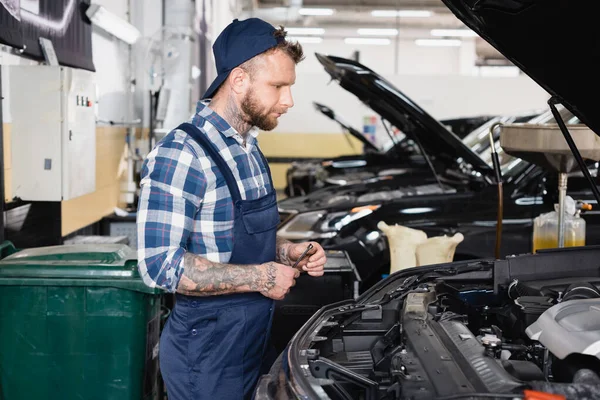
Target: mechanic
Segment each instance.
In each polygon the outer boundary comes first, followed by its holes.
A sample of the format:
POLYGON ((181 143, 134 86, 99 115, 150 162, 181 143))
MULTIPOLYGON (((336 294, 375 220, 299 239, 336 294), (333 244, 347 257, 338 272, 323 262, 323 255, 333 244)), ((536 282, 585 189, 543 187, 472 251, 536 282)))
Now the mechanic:
POLYGON ((291 87, 295 82, 295 67, 304 57, 299 43, 287 41, 283 26, 278 29, 259 19, 253 18, 241 21, 235 20, 218 36, 213 47, 218 75, 203 97, 190 121, 169 133, 149 154, 143 165, 137 224, 139 271, 147 285, 176 293, 175 306, 161 334, 159 359, 161 371, 170 400, 191 399, 235 399, 251 397, 259 376, 269 365, 267 350, 275 300, 284 299, 302 270, 313 276, 323 276, 326 254, 317 242, 296 267, 292 268, 310 243, 295 244, 275 236, 279 218, 275 193, 269 167, 257 144, 258 130, 274 130, 280 116, 293 106, 291 87))

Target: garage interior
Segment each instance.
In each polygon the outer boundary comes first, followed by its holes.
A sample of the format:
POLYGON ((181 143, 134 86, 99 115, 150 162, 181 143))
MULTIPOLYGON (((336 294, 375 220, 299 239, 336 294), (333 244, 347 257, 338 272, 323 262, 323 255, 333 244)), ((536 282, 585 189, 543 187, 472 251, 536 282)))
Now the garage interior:
POLYGON ((600 246, 597 176, 600 157, 600 126, 591 100, 598 80, 586 58, 597 41, 588 6, 559 2, 475 0, 0 0, 0 192, 0 399, 171 399, 161 374, 159 338, 177 303, 176 294, 145 285, 138 271, 139 243, 138 207, 144 163, 158 143, 195 114, 197 103, 218 75, 212 45, 231 21, 258 18, 287 31, 287 40, 301 43, 306 58, 296 65, 292 106, 272 131, 261 130, 257 142, 270 167, 278 208, 277 237, 293 243, 317 242, 327 255, 323 277, 301 274, 284 300, 275 301, 270 343, 278 358, 260 376, 253 393, 255 399, 470 399, 497 398, 538 399, 600 399, 600 246), (552 55, 568 46, 582 56, 580 69, 552 55), (565 36, 551 27, 564 25, 565 36))

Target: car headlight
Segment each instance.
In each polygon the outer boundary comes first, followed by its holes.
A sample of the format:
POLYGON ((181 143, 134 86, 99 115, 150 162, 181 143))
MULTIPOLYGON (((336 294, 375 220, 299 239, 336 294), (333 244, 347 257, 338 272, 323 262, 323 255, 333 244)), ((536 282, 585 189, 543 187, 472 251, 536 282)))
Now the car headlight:
POLYGON ((312 211, 298 214, 291 218, 278 230, 277 235, 288 240, 305 240, 334 237, 340 229, 352 222, 364 217, 370 214, 381 206, 379 205, 369 205, 354 208, 350 210, 338 212, 329 212, 325 210, 312 211))

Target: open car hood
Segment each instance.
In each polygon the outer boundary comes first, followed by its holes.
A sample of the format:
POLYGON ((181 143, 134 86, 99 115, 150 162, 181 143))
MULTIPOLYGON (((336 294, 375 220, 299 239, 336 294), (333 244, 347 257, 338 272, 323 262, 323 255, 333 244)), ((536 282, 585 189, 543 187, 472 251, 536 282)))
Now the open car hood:
POLYGON ((461 20, 552 95, 556 97, 561 103, 597 134, 600 135, 600 114, 597 110, 597 90, 600 86, 600 76, 597 65, 591 59, 592 55, 598 52, 598 36, 596 24, 597 15, 595 1, 522 0, 443 0, 446 6, 461 20))
POLYGON ((459 138, 389 82, 375 72, 355 61, 338 57, 323 55, 316 52, 316 57, 333 79, 337 80, 342 87, 352 93, 372 109, 399 129, 410 138, 421 143, 428 155, 455 161, 460 158, 469 163, 478 171, 486 173, 491 171, 491 167, 461 142, 459 138))
POLYGON ((337 123, 351 135, 376 152, 380 152, 380 150, 369 140, 359 131, 349 125, 338 116, 333 110, 326 106, 317 102, 313 102, 315 109, 320 112, 324 115, 337 123))

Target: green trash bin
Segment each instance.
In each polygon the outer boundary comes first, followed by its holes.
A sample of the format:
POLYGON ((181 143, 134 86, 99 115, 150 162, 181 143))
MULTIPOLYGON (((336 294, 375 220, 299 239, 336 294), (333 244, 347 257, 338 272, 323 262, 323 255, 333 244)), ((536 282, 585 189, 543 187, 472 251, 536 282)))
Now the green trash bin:
MULTIPOLYGON (((136 255, 128 246, 120 244, 89 245, 85 244, 36 248, 15 252, 0 261, 0 391, 2 400, 66 399, 131 400, 159 399, 158 345, 160 332, 161 306, 161 290, 148 288, 138 275, 136 255)), ((7 254, 7 247, 5 243, 0 249, 0 254, 7 254)))

